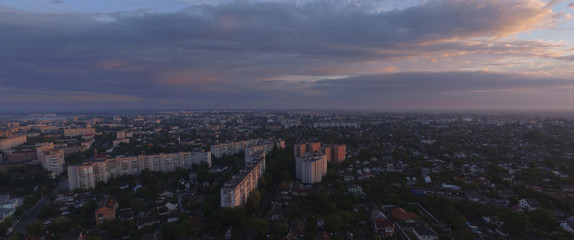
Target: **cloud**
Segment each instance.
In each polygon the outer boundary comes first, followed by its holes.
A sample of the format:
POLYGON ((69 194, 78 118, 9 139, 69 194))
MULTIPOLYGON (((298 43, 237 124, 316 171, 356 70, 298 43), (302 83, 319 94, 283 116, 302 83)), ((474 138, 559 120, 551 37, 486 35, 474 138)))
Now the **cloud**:
POLYGON ((537 75, 532 75, 478 71, 476 72, 410 72, 376 75, 360 76, 334 80, 325 80, 317 82, 310 88, 323 92, 326 97, 333 101, 340 98, 345 98, 347 107, 366 105, 373 108, 398 107, 412 107, 416 108, 433 107, 437 108, 446 107, 462 107, 462 105, 484 108, 512 108, 529 106, 533 108, 569 108, 568 104, 561 102, 566 100, 570 101, 574 99, 571 95, 574 90, 574 81, 566 78, 560 78, 537 75))
MULTIPOLYGON (((31 94, 41 94, 33 91, 83 92, 104 93, 113 96, 130 96, 163 105, 184 106, 250 106, 287 104, 295 98, 314 100, 321 104, 327 104, 329 98, 314 99, 312 95, 329 96, 337 91, 325 91, 333 86, 326 84, 318 89, 317 79, 345 76, 371 76, 384 73, 395 73, 421 67, 431 68, 435 71, 453 71, 444 63, 464 56, 474 63, 482 62, 467 56, 550 58, 560 51, 561 45, 541 41, 508 39, 508 35, 554 26, 560 22, 560 16, 540 0, 477 1, 445 0, 434 1, 391 11, 376 9, 366 0, 345 5, 344 1, 265 2, 198 5, 174 12, 133 11, 104 14, 36 14, 21 12, 7 12, 0 15, 0 28, 4 32, 0 36, 0 85, 10 89, 28 89, 31 94), (401 61, 408 61, 417 65, 408 65, 401 61), (432 59, 437 62, 429 67, 432 59)), ((306 106, 303 102, 295 101, 299 105, 306 106)))
POLYGON ((574 10, 574 3, 572 3, 568 4, 569 9, 570 8, 573 8, 574 10))

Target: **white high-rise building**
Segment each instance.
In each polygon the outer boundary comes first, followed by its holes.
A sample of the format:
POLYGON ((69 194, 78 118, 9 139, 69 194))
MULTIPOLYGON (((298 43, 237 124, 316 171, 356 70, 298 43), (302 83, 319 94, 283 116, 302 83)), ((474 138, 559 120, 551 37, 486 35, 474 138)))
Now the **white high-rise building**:
POLYGON ((64 153, 63 149, 59 149, 57 150, 50 150, 46 152, 45 153, 44 151, 42 164, 43 168, 51 172, 52 178, 54 178, 60 174, 64 171, 64 166, 65 162, 64 153))
POLYGON ((296 177, 302 181, 302 183, 306 183, 310 184, 320 182, 327 172, 327 155, 319 152, 313 153, 306 153, 302 156, 296 158, 296 177))

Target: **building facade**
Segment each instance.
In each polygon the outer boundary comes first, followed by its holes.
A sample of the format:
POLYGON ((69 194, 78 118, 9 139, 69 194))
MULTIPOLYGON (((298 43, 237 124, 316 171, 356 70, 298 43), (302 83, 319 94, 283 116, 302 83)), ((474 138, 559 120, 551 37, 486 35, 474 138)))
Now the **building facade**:
POLYGON ((145 169, 161 172, 173 172, 177 168, 190 169, 193 164, 199 164, 204 161, 211 167, 211 152, 181 152, 177 153, 161 154, 156 155, 122 156, 118 156, 115 158, 107 159, 100 161, 89 162, 82 165, 68 166, 68 178, 70 190, 77 188, 86 189, 93 189, 98 182, 106 182, 111 178, 127 174, 138 175, 145 169))
POLYGON ((265 172, 265 154, 261 154, 256 157, 250 162, 246 163, 246 167, 240 170, 240 172, 236 174, 228 181, 224 185, 220 190, 221 202, 221 207, 236 207, 245 204, 250 193, 258 187, 259 179, 265 172))
POLYGON ((255 145, 259 143, 260 139, 252 139, 250 140, 244 140, 235 142, 223 143, 211 146, 211 151, 213 155, 217 158, 222 158, 220 157, 226 156, 233 155, 241 152, 247 147, 255 145))
POLYGON ((296 177, 304 183, 310 184, 320 182, 327 172, 327 155, 319 152, 311 153, 307 152, 302 156, 296 158, 296 177))
POLYGON ((329 161, 338 163, 344 161, 346 157, 346 146, 344 145, 332 145, 331 148, 331 156, 329 159, 329 161))
POLYGON ((17 136, 1 139, 0 140, 0 151, 4 151, 9 150, 14 147, 18 146, 27 142, 27 136, 25 135, 21 135, 23 136, 17 136))
POLYGON ((64 151, 63 149, 59 149, 57 150, 50 150, 44 153, 43 155, 43 159, 42 164, 43 168, 51 172, 52 179, 59 175, 64 171, 65 158, 64 157, 64 151))
POLYGON ((69 129, 64 129, 64 136, 67 137, 72 137, 79 136, 87 134, 95 134, 95 129, 91 127, 88 127, 84 128, 78 128, 74 129, 68 128, 69 129))

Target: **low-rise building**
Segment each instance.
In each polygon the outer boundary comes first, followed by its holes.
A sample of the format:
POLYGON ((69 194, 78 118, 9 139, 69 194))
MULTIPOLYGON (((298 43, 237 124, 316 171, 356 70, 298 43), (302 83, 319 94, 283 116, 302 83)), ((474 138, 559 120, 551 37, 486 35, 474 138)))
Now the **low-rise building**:
POLYGON ((114 196, 108 195, 106 195, 103 200, 104 201, 99 202, 96 208, 95 212, 95 216, 96 224, 99 224, 98 225, 102 223, 106 220, 111 220, 115 219, 118 206, 118 204, 114 196))

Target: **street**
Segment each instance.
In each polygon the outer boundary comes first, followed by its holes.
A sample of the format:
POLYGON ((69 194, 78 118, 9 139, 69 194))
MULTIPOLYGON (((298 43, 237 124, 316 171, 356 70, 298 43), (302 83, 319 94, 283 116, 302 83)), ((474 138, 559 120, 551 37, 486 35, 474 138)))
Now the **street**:
POLYGON ((37 220, 37 215, 43 205, 44 206, 50 199, 58 194, 60 190, 68 190, 68 183, 67 178, 63 178, 51 192, 50 194, 41 198, 34 206, 24 213, 21 219, 13 226, 13 230, 8 236, 18 233, 25 233, 25 226, 30 224, 37 220))

